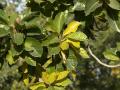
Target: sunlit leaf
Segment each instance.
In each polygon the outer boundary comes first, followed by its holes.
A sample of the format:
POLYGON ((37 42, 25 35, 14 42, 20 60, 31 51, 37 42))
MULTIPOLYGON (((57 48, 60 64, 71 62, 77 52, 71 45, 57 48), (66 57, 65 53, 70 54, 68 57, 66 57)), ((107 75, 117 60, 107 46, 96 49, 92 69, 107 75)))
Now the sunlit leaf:
POLYGON ((67 77, 69 73, 69 71, 61 71, 63 72, 58 72, 57 80, 61 80, 67 77))
POLYGON ((107 4, 112 8, 116 10, 120 10, 120 2, 117 0, 109 0, 109 2, 107 4))
POLYGON ((79 53, 82 57, 83 58, 89 58, 89 56, 87 52, 84 48, 80 48, 80 53, 79 53))
POLYGON ((67 39, 67 41, 68 43, 73 45, 74 47, 79 48, 80 48, 80 42, 79 41, 75 41, 67 39))
POLYGON ((87 36, 82 32, 76 32, 69 34, 67 37, 67 38, 72 39, 78 41, 83 41, 87 40, 87 36))
POLYGON ((71 21, 73 22, 70 22, 65 30, 64 29, 63 36, 65 36, 73 32, 77 32, 75 31, 77 30, 79 25, 80 25, 80 22, 76 21, 71 21))
POLYGON ((66 40, 60 43, 60 48, 63 50, 67 50, 69 47, 69 45, 67 41, 66 40))
POLYGON ((44 88, 45 88, 45 84, 42 82, 39 82, 32 84, 30 87, 31 90, 36 90, 41 87, 44 88))

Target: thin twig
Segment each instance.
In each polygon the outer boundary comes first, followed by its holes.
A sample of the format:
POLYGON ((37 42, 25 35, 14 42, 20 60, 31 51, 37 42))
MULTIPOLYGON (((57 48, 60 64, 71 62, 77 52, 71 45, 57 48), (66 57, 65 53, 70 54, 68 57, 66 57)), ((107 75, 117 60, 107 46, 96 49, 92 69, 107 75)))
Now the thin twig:
POLYGON ((120 64, 114 65, 109 65, 105 63, 101 62, 101 60, 96 56, 92 53, 92 51, 88 45, 88 51, 91 56, 100 64, 104 66, 109 68, 113 68, 120 67, 120 64))

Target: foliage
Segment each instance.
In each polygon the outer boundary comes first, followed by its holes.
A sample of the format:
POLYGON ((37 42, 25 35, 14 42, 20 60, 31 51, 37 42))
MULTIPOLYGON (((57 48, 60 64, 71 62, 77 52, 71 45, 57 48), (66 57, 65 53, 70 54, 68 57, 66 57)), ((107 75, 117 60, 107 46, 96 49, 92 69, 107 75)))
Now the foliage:
POLYGON ((120 21, 120 1, 116 0, 27 0, 26 10, 19 14, 20 13, 15 12, 15 5, 11 4, 0 9, 0 62, 1 66, 0 75, 0 89, 5 90, 9 89, 14 90, 25 90, 29 89, 34 90, 57 90, 74 89, 79 90, 79 88, 87 90, 87 89, 94 90, 101 90, 101 88, 106 90, 111 89, 119 90, 119 81, 120 71, 118 67, 120 62, 120 25, 119 27, 120 21), (110 67, 103 67, 108 65, 114 66, 115 64, 119 64, 115 68, 107 69, 110 67), (104 62, 101 67, 98 57, 102 59, 101 61, 104 62), (90 52, 91 49, 93 53, 90 52), (95 55, 92 54, 95 53, 95 55))

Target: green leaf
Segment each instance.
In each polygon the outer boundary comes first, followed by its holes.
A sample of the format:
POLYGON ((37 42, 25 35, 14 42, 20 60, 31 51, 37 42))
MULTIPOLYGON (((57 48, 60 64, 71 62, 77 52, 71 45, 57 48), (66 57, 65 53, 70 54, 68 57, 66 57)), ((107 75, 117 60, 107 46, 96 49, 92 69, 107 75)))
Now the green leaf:
POLYGON ((10 65, 11 65, 15 63, 14 60, 11 50, 9 50, 7 56, 6 54, 6 59, 10 65))
POLYGON ((22 33, 14 33, 12 37, 13 41, 15 44, 20 45, 23 43, 24 39, 24 34, 22 33))
POLYGON ((66 19, 68 15, 68 11, 64 11, 66 12, 61 12, 56 15, 54 20, 49 23, 51 27, 53 29, 53 33, 54 32, 60 33, 62 29, 64 24, 65 24, 66 19))
POLYGON ((2 37, 7 36, 10 32, 9 27, 2 25, 4 26, 0 25, 3 27, 0 27, 0 37, 2 37))
POLYGON ((59 86, 63 86, 64 87, 69 85, 73 83, 72 82, 70 79, 66 79, 62 81, 55 84, 55 85, 59 86))
POLYGON ((36 61, 34 61, 31 57, 27 57, 26 55, 25 60, 25 61, 28 65, 35 66, 36 66, 36 61))
POLYGON ((52 3, 53 3, 57 0, 47 0, 50 1, 52 3))
POLYGON ((100 0, 86 0, 85 9, 85 14, 86 16, 90 14, 90 13, 95 11, 98 7, 102 6, 102 2, 101 4, 100 0))
POLYGON ((116 13, 113 12, 115 11, 109 11, 108 14, 105 10, 104 14, 105 13, 107 21, 108 19, 109 26, 113 29, 111 30, 115 30, 120 33, 120 29, 119 25, 118 21, 119 23, 118 19, 115 18, 117 17, 116 13))
POLYGON ((25 45, 25 49, 27 52, 28 50, 30 54, 35 57, 41 57, 43 52, 43 49, 40 42, 37 40, 33 38, 28 38, 25 40, 24 47, 25 45))
POLYGON ((84 48, 80 48, 80 53, 79 53, 82 57, 83 58, 89 58, 89 55, 88 55, 86 50, 84 48))
POLYGON ((59 43, 59 40, 57 35, 53 34, 49 36, 43 41, 42 42, 42 46, 49 46, 50 44, 59 43))
POLYGON ((107 50, 103 52, 104 57, 107 59, 112 60, 119 61, 120 59, 117 55, 113 54, 115 53, 110 51, 111 50, 107 50))
POLYGON ((0 23, 8 24, 8 17, 4 11, 0 9, 0 23))
POLYGON ((117 42, 117 50, 120 51, 120 42, 117 42))
POLYGON ((65 37, 67 37, 67 38, 79 41, 83 41, 87 40, 87 36, 82 32, 76 32, 72 33, 65 37))
POLYGON ((46 89, 48 90, 65 90, 65 88, 63 87, 51 86, 46 89))
POLYGON ((30 89, 33 90, 37 90, 39 88, 45 88, 45 86, 44 82, 38 82, 33 84, 30 86, 30 89))
POLYGON ((109 2, 107 4, 112 8, 116 10, 120 10, 120 5, 119 1, 115 0, 109 0, 109 2))
POLYGON ((33 0, 37 3, 39 4, 44 1, 42 0, 33 0))
POLYGON ((72 50, 69 50, 69 55, 66 61, 66 66, 68 70, 75 70, 76 67, 78 63, 77 60, 77 58, 72 50))
POLYGON ((58 54, 60 51, 60 47, 58 46, 54 46, 56 47, 48 47, 48 54, 49 56, 58 54))

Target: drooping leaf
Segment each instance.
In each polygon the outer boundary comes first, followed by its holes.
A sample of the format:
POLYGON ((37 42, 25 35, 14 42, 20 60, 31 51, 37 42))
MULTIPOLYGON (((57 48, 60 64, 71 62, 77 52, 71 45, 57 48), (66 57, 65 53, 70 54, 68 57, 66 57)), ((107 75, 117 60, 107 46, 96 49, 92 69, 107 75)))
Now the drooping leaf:
POLYGON ((110 1, 106 3, 112 8, 116 10, 120 10, 120 2, 116 0, 108 0, 110 1))
POLYGON ((30 57, 25 57, 25 61, 28 65, 35 66, 36 66, 36 61, 35 61, 30 57))
POLYGON ((90 13, 95 11, 95 10, 101 6, 102 6, 102 2, 101 4, 100 0, 86 0, 85 8, 85 12, 86 16, 90 14, 90 13))
POLYGON ((87 36, 82 32, 76 32, 69 34, 67 37, 67 38, 72 39, 78 41, 83 41, 87 40, 87 36))
POLYGON ((65 36, 73 32, 77 32, 75 31, 77 30, 79 25, 80 25, 80 22, 76 21, 71 21, 73 22, 70 22, 65 30, 64 29, 63 36, 65 36))
POLYGON ((82 57, 83 58, 89 58, 89 56, 87 52, 84 48, 80 48, 80 53, 79 53, 82 57))
POLYGON ((13 41, 15 44, 20 45, 23 43, 24 39, 24 34, 22 33, 14 33, 12 37, 13 41))

